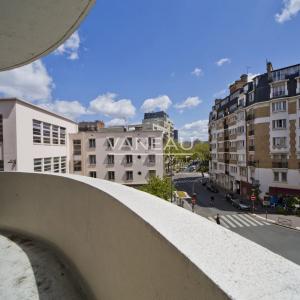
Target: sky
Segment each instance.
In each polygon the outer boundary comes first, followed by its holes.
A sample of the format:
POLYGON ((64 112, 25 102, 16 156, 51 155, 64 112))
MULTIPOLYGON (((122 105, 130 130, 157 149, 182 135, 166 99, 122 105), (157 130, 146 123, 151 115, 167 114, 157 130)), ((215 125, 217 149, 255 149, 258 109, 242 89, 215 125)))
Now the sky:
POLYGON ((54 52, 31 64, 17 69, 0 73, 0 97, 14 96, 38 104, 78 121, 83 120, 104 120, 107 125, 132 124, 140 123, 144 112, 166 110, 179 132, 179 136, 185 140, 192 137, 207 140, 208 115, 215 98, 228 95, 228 85, 247 72, 251 75, 265 73, 266 58, 272 62, 274 69, 300 63, 299 51, 300 45, 300 0, 254 0, 250 1, 230 0, 212 0, 208 1, 190 0, 153 0, 149 1, 131 0, 97 0, 89 14, 73 35, 54 52))

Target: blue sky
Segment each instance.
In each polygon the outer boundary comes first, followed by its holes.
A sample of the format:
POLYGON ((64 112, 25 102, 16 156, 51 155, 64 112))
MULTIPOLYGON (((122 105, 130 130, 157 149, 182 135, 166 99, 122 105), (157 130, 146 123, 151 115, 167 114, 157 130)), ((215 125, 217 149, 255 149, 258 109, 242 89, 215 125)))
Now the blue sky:
POLYGON ((250 1, 222 0, 201 1, 197 0, 153 0, 149 1, 131 0, 118 0, 102 1, 98 0, 74 36, 54 53, 33 64, 16 70, 0 73, 0 95, 5 96, 18 96, 26 100, 40 104, 79 120, 103 119, 110 124, 141 122, 143 111, 158 110, 165 107, 184 138, 192 136, 206 139, 208 113, 216 95, 222 95, 229 85, 250 67, 248 72, 255 74, 265 72, 265 59, 271 60, 275 68, 300 63, 299 52, 300 0, 254 0, 250 1))

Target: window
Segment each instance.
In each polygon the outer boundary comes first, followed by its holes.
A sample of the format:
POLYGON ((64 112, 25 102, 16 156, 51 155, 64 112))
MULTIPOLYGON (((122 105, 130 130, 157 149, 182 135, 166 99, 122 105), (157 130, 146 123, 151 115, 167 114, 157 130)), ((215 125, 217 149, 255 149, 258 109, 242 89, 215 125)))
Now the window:
POLYGON ((58 139, 58 133, 59 127, 55 125, 52 125, 52 143, 56 145, 59 144, 58 139))
POLYGON ((254 100, 254 92, 250 93, 249 94, 249 101, 251 104, 254 100))
POLYGON ((107 158, 107 162, 109 165, 113 165, 114 163, 114 155, 108 155, 107 158))
POLYGON ((155 149, 155 145, 156 147, 155 142, 155 138, 151 137, 148 137, 148 149, 155 149))
POLYGON ((276 85, 272 87, 273 95, 273 97, 278 97, 285 96, 286 92, 285 86, 285 82, 284 84, 276 85))
POLYGON ((4 171, 4 161, 2 160, 0 160, 0 171, 4 171))
POLYGON ((38 159, 34 159, 34 172, 42 172, 42 159, 40 158, 36 158, 38 159))
POLYGON ((287 173, 286 172, 282 172, 281 175, 281 181, 283 182, 287 182, 287 173))
POLYGON ((89 148, 95 148, 96 146, 96 140, 94 139, 89 139, 89 148))
POLYGON ((54 157, 53 160, 54 164, 53 165, 53 169, 55 173, 59 173, 60 169, 60 157, 54 157))
POLYGON ((113 171, 108 171, 108 180, 115 180, 115 172, 113 171))
POLYGON ((273 139, 273 148, 286 148, 286 137, 276 137, 274 138, 273 139))
POLYGON ((0 143, 3 142, 3 118, 1 114, 0 117, 0 143))
POLYGON ((44 172, 51 172, 51 165, 52 159, 50 158, 44 158, 44 172))
POLYGON ((272 123, 273 125, 273 129, 286 129, 286 119, 281 119, 279 120, 273 120, 272 123))
POLYGON ((125 141, 125 145, 128 146, 132 146, 133 142, 132 144, 132 137, 127 137, 125 141))
POLYGON ((89 174, 89 176, 93 178, 97 178, 97 173, 94 171, 90 171, 89 174))
POLYGON ((132 164, 133 160, 133 159, 132 155, 126 155, 126 163, 128 164, 132 164))
POLYGON ((277 182, 279 181, 279 172, 274 172, 274 181, 277 182))
POLYGON ((272 104, 272 110, 273 112, 286 111, 286 101, 281 101, 273 103, 272 104))
POLYGON ((41 143, 41 122, 36 120, 33 120, 33 143, 41 143))
POLYGON ((61 157, 61 173, 66 173, 66 157, 64 156, 65 157, 61 157))
POLYGON ((46 144, 50 144, 51 142, 50 133, 51 135, 51 124, 47 123, 43 123, 43 143, 46 144))
POLYGON ((149 176, 150 177, 156 177, 156 170, 149 170, 149 174, 148 172, 149 176))
POLYGON ((73 140, 73 154, 76 155, 81 155, 81 140, 73 140))
POLYGON ((89 164, 92 165, 96 165, 96 155, 89 155, 89 164))
POLYGON ((126 180, 128 181, 132 181, 133 179, 133 171, 126 171, 126 180))
POLYGON ((63 145, 66 143, 66 128, 62 127, 60 127, 60 144, 63 145))
POLYGON ((74 172, 79 171, 83 170, 82 169, 81 162, 80 160, 75 160, 73 163, 74 172))
POLYGON ((108 148, 113 148, 114 146, 114 138, 107 138, 107 144, 108 148))
POLYGON ((155 155, 152 154, 148 156, 149 162, 150 163, 155 163, 156 158, 155 155))

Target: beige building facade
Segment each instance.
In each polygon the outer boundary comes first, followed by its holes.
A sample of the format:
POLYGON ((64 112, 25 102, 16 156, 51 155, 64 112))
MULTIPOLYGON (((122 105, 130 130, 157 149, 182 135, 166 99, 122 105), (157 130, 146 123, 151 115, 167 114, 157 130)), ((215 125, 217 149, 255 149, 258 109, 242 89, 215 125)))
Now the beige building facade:
POLYGON ((277 195, 287 195, 300 194, 300 81, 300 65, 291 66, 273 71, 272 63, 268 63, 266 73, 256 77, 250 82, 243 77, 245 81, 244 85, 236 88, 232 85, 230 95, 223 99, 217 99, 210 114, 209 129, 209 136, 211 152, 210 173, 211 179, 224 188, 245 195, 249 195, 252 189, 258 187, 262 196, 266 194, 277 195))
POLYGON ((144 131, 140 126, 134 127, 135 126, 104 128, 94 132, 81 132, 70 135, 70 142, 72 146, 70 149, 71 162, 70 163, 71 173, 83 175, 112 181, 128 185, 139 185, 146 184, 151 176, 156 176, 163 177, 164 171, 163 140, 163 133, 160 131, 144 131))

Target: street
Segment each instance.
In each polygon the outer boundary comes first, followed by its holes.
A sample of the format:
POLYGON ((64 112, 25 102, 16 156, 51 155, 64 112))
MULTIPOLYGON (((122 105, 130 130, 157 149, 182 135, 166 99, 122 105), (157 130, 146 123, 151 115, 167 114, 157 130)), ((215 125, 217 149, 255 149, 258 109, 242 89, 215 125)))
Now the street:
POLYGON ((194 212, 214 222, 217 214, 219 213, 221 225, 262 246, 300 265, 300 231, 298 231, 276 225, 255 217, 249 213, 240 211, 227 202, 223 193, 213 193, 207 190, 205 186, 202 186, 200 177, 196 182, 194 177, 187 177, 179 179, 178 177, 174 183, 177 189, 185 191, 190 195, 192 195, 194 191, 197 195, 197 202, 194 212), (211 205, 210 198, 212 195, 214 198, 214 203, 211 205))

